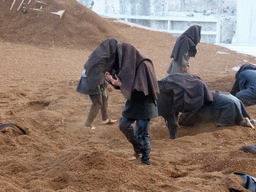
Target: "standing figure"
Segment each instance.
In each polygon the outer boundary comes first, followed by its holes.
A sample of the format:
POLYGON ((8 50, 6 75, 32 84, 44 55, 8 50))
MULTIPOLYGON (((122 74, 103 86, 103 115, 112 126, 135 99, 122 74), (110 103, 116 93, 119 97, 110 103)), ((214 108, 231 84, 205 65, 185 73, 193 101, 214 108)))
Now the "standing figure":
POLYGON ((101 109, 102 120, 102 124, 113 124, 118 120, 113 120, 108 117, 107 109, 108 103, 108 97, 107 93, 105 89, 112 92, 112 87, 105 79, 104 72, 103 70, 114 64, 116 57, 116 47, 120 40, 113 38, 108 38, 99 45, 92 53, 87 61, 84 66, 84 70, 81 77, 76 90, 77 92, 88 95, 92 103, 85 125, 84 126, 92 129, 96 129, 92 125, 92 124, 98 113, 101 109))
POLYGON ((197 52, 196 47, 199 42, 200 42, 201 38, 201 30, 202 26, 194 25, 189 28, 182 34, 179 36, 174 46, 171 56, 173 59, 168 67, 167 72, 169 74, 178 73, 182 72, 182 68, 188 67, 189 69, 189 61, 190 57, 195 57, 195 56, 197 52))
POLYGON ((249 106, 254 105, 256 104, 256 66, 252 64, 243 64, 238 71, 235 76, 236 80, 230 92, 230 93, 238 98, 242 101, 245 106, 249 106))
POLYGON ((116 88, 120 88, 122 93, 127 100, 123 111, 122 116, 119 122, 119 128, 126 137, 129 142, 133 145, 134 153, 130 160, 133 160, 139 158, 141 154, 141 164, 145 165, 149 165, 150 154, 151 146, 150 142, 149 125, 151 119, 158 116, 157 105, 156 106, 157 94, 159 91, 153 64, 151 60, 143 55, 143 54, 132 45, 128 43, 121 43, 123 44, 118 44, 117 48, 119 63, 117 63, 107 72, 105 74, 106 79, 116 88), (136 120, 136 125, 135 130, 132 125, 136 120))

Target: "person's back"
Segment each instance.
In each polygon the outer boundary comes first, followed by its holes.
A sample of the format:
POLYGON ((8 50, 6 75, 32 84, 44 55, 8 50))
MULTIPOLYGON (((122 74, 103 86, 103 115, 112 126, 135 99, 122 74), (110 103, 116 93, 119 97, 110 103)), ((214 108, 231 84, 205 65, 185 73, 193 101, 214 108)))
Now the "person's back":
POLYGON ((238 98, 242 101, 244 105, 248 106, 255 105, 256 103, 256 66, 253 64, 243 64, 236 73, 235 78, 236 79, 231 89, 230 93, 238 98))
POLYGON ((213 102, 213 96, 210 92, 205 84, 200 77, 184 72, 182 73, 177 73, 171 74, 161 80, 158 81, 160 92, 158 96, 158 100, 157 102, 158 106, 158 110, 159 116, 163 117, 168 128, 170 133, 170 139, 174 139, 177 131, 178 125, 176 121, 180 112, 196 111, 205 103, 209 103, 213 102))
POLYGON ((247 106, 255 105, 256 103, 256 70, 251 69, 247 69, 247 70, 242 71, 237 77, 236 83, 239 91, 237 92, 231 93, 234 95, 238 98, 247 106))
POLYGON ((241 72, 238 77, 239 81, 239 84, 240 90, 248 88, 252 88, 252 89, 256 90, 256 70, 246 70, 242 72, 241 72))

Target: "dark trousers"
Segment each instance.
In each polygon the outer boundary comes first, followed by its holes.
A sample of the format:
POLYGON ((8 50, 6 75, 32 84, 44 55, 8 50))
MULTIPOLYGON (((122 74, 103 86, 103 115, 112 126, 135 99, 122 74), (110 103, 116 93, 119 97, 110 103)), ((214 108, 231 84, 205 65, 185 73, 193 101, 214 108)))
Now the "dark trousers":
POLYGON ((96 117, 100 109, 101 110, 102 120, 103 121, 104 121, 108 119, 107 109, 108 103, 108 96, 105 94, 98 94, 96 95, 89 95, 92 102, 92 104, 87 118, 86 125, 86 126, 90 127, 92 123, 96 117))
POLYGON ((122 117, 119 122, 119 128, 126 137, 127 139, 133 146, 135 153, 142 154, 141 160, 142 162, 146 162, 149 161, 150 155, 150 146, 151 148, 150 140, 149 129, 150 119, 146 120, 143 120, 129 119, 123 116, 122 117), (133 122, 136 121, 135 131, 132 125, 133 122))
POLYGON ((188 126, 192 126, 196 123, 205 122, 211 122, 215 123, 216 126, 225 126, 240 125, 240 124, 245 117, 249 117, 250 118, 243 104, 239 99, 234 96, 230 94, 219 94, 219 97, 216 99, 214 101, 211 105, 203 105, 198 111, 183 113, 180 117, 180 124, 183 125, 188 126))

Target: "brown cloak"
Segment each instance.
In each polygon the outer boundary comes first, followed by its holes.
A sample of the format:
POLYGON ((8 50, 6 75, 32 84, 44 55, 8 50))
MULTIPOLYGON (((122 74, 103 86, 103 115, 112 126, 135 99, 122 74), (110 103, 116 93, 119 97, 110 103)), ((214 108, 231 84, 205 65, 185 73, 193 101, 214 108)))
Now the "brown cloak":
POLYGON ((175 73, 177 74, 172 74, 166 77, 159 81, 158 82, 160 90, 161 91, 167 91, 172 90, 174 94, 173 97, 173 112, 187 112, 192 111, 201 107, 205 102, 209 103, 213 101, 213 96, 212 94, 205 83, 200 77, 186 73, 175 73))
POLYGON ((84 66, 84 68, 86 71, 86 78, 89 89, 93 89, 97 86, 103 83, 104 79, 105 79, 104 72, 109 69, 111 69, 111 68, 115 61, 116 56, 117 44, 121 42, 118 39, 114 38, 109 38, 104 41, 92 52, 84 66))
POLYGON ((85 63, 84 68, 86 71, 86 78, 89 89, 92 89, 101 83, 105 79, 104 74, 108 70, 112 75, 116 74, 120 78, 122 85, 120 88, 122 93, 126 99, 130 99, 133 90, 141 91, 147 96, 148 96, 150 101, 155 101, 157 98, 157 94, 159 91, 155 73, 153 64, 151 60, 142 54, 139 50, 129 43, 121 43, 118 39, 114 38, 109 38, 102 42, 89 57, 88 61, 85 63))
POLYGON ((119 62, 119 67, 116 74, 120 79, 122 84, 120 88, 122 93, 126 99, 131 99, 131 94, 134 90, 141 91, 153 101, 157 100, 157 94, 159 91, 153 64, 151 60, 145 56, 135 47, 129 43, 123 43, 117 45, 118 56, 119 62))
POLYGON ((188 56, 193 57, 195 57, 196 53, 197 53, 196 46, 200 41, 201 37, 201 28, 203 27, 196 25, 194 25, 189 28, 182 34, 180 35, 175 44, 172 52, 171 57, 172 58, 180 63, 183 55, 188 52, 188 56))

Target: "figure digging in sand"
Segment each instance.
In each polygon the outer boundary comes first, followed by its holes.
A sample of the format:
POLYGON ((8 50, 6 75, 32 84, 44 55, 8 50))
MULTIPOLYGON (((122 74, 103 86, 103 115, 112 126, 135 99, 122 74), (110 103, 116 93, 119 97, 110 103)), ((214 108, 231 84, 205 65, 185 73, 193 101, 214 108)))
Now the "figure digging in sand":
POLYGON ((160 92, 158 102, 159 115, 163 116, 166 121, 170 134, 170 138, 174 139, 179 125, 192 126, 197 123, 206 122, 211 122, 218 126, 222 127, 225 126, 240 125, 254 128, 254 120, 250 120, 250 117, 243 104, 239 99, 232 95, 214 90, 209 90, 204 81, 200 77, 186 73, 180 73, 172 74, 159 81, 158 80, 160 92), (177 116, 179 111, 182 115, 177 116))

